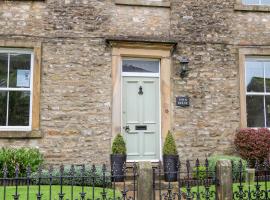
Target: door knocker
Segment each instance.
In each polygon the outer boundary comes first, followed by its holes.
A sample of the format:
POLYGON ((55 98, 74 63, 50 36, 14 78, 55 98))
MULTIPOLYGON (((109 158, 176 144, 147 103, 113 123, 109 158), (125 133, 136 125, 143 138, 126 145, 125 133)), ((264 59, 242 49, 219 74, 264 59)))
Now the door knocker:
POLYGON ((139 95, 143 95, 142 86, 139 87, 139 92, 138 93, 139 95))

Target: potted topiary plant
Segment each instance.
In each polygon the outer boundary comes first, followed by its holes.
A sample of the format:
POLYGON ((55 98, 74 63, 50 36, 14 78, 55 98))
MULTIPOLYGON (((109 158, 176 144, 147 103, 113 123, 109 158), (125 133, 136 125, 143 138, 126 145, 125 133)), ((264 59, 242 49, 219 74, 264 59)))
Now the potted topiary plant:
POLYGON ((114 140, 112 146, 111 163, 112 177, 112 181, 116 182, 120 182, 124 181, 124 165, 126 161, 126 145, 124 139, 121 134, 117 134, 117 135, 114 140))
POLYGON ((175 141, 173 137, 173 135, 169 130, 165 140, 163 150, 163 161, 164 171, 165 181, 170 182, 172 182, 177 181, 177 176, 178 168, 179 158, 177 150, 175 141))

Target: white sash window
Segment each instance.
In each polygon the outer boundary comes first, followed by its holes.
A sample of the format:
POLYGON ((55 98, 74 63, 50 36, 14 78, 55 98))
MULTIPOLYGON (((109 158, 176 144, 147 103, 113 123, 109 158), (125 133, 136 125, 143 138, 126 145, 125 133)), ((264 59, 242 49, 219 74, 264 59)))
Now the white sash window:
POLYGON ((261 57, 255 58, 250 57, 246 59, 245 66, 245 75, 246 97, 247 124, 248 127, 270 127, 270 59, 261 57))
POLYGON ((0 130, 13 131, 30 131, 32 122, 32 103, 33 85, 32 87, 33 79, 33 52, 28 50, 0 49, 0 130))

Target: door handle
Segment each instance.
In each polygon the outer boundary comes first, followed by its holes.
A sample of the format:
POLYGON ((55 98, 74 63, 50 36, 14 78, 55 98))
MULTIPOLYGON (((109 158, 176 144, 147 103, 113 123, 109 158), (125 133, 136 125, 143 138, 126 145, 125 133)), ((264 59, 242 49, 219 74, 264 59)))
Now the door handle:
POLYGON ((128 133, 130 131, 130 127, 127 125, 128 126, 124 126, 123 129, 128 133))

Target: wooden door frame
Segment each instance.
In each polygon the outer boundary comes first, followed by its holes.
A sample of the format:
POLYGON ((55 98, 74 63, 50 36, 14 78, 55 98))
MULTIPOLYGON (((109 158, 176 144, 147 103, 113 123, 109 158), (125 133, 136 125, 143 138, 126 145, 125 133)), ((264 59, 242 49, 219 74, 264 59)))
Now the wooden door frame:
POLYGON ((150 58, 155 58, 160 59, 160 98, 161 106, 160 110, 161 118, 160 125, 161 123, 161 145, 160 149, 162 152, 162 145, 168 132, 171 128, 172 118, 172 107, 171 96, 172 98, 171 81, 170 77, 171 75, 171 53, 175 45, 176 44, 160 43, 155 43, 135 42, 116 41, 118 42, 111 41, 110 44, 112 48, 112 138, 114 138, 117 133, 122 133, 121 105, 122 98, 121 93, 121 63, 122 57, 150 58))

